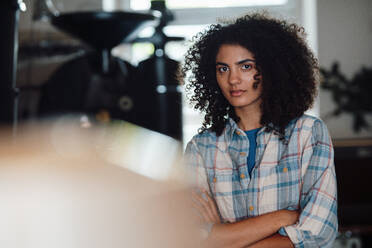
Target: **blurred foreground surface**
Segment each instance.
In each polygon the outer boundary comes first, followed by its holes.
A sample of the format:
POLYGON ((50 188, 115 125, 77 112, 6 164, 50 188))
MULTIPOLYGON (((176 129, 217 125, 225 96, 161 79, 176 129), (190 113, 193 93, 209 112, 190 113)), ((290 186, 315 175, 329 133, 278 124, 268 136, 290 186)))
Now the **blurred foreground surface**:
POLYGON ((10 130, 4 129, 0 131, 0 248, 86 248, 105 247, 109 248, 124 247, 198 247, 200 239, 197 222, 190 210, 189 194, 183 181, 184 174, 178 162, 180 161, 179 144, 168 137, 125 123, 95 127, 76 119, 63 118, 40 124, 20 127, 16 140, 12 138, 10 130))

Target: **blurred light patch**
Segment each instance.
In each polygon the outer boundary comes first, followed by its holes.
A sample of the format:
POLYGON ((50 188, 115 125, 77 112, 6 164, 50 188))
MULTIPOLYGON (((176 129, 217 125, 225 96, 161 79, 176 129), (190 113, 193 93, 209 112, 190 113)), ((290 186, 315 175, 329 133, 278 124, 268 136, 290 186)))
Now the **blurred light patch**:
MULTIPOLYGON (((282 5, 286 4, 289 0, 228 0, 230 1, 222 0, 202 0, 204 1, 196 0, 189 0, 185 1, 173 0, 167 0, 166 2, 168 8, 173 9, 197 8, 213 8, 236 7, 241 7, 246 6, 244 7, 255 6, 263 6, 282 5)), ((150 0, 132 0, 130 5, 132 9, 137 10, 145 10, 150 8, 150 0)))
POLYGON ((11 130, 0 130, 0 248, 94 248, 151 247, 160 248, 183 247, 199 247, 201 239, 200 224, 192 212, 189 192, 186 185, 180 179, 184 174, 179 164, 178 141, 125 122, 97 124, 90 120, 91 128, 81 127, 81 123, 87 121, 83 116, 60 118, 44 123, 34 125, 20 126, 17 139, 13 141, 11 130))
POLYGON ((82 117, 81 115, 80 122, 80 126, 83 128, 88 128, 92 127, 92 125, 88 117, 89 116, 84 115, 82 117))
POLYGON ((105 144, 103 148, 104 159, 109 162, 119 166, 124 167, 132 171, 147 177, 158 180, 163 180, 167 179, 171 176, 174 169, 172 167, 179 160, 182 153, 182 148, 180 143, 176 140, 169 137, 153 131, 139 127, 130 123, 121 121, 117 121, 104 131, 105 133, 105 144))
POLYGON ((89 147, 88 151, 92 150, 106 162, 118 166, 125 168, 144 176, 157 180, 166 180, 173 175, 174 170, 183 168, 175 168, 177 162, 179 162, 182 154, 182 145, 176 140, 167 136, 141 127, 128 122, 115 120, 109 123, 100 121, 102 124, 94 126, 87 115, 79 116, 66 116, 55 119, 50 125, 50 144, 56 154, 66 158, 78 158, 87 152, 87 148, 89 147))

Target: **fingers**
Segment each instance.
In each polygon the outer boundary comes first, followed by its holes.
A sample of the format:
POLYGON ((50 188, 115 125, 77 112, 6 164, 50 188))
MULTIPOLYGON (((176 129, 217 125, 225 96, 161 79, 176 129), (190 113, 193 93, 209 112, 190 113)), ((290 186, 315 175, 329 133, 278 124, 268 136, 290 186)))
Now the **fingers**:
POLYGON ((292 225, 298 222, 299 215, 299 211, 293 210, 278 210, 280 211, 284 214, 283 217, 284 217, 283 220, 285 222, 281 223, 284 225, 282 226, 292 225))
POLYGON ((199 194, 193 191, 192 194, 192 195, 194 202, 195 207, 198 209, 204 218, 206 222, 213 222, 213 216, 211 210, 209 209, 209 205, 207 201, 199 194))
POLYGON ((205 190, 202 192, 206 195, 209 206, 211 211, 212 211, 212 215, 215 217, 218 217, 219 219, 219 213, 218 215, 217 207, 214 201, 210 196, 206 190, 205 190))
POLYGON ((200 206, 202 205, 194 201, 192 203, 194 208, 196 208, 198 212, 201 216, 199 216, 203 219, 201 220, 208 223, 212 222, 212 220, 208 213, 203 206, 200 206))
POLYGON ((198 210, 203 217, 206 222, 213 223, 220 223, 220 220, 217 208, 213 199, 211 198, 206 190, 201 191, 206 197, 206 199, 202 197, 202 195, 193 191, 192 193, 193 203, 194 207, 198 210))

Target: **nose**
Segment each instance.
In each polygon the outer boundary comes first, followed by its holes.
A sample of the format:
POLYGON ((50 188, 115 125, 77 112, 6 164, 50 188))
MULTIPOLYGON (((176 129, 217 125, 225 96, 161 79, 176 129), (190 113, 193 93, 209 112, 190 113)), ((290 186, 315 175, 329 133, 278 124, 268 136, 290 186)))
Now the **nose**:
POLYGON ((229 79, 228 77, 229 83, 229 84, 234 85, 239 84, 240 82, 240 78, 239 73, 235 70, 231 70, 229 74, 229 79))

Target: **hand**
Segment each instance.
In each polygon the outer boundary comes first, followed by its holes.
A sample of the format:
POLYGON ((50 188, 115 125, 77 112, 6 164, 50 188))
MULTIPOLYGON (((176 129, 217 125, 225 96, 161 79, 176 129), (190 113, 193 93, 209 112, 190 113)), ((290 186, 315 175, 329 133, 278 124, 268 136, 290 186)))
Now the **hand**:
POLYGON ((192 200, 193 205, 198 211, 201 215, 202 218, 204 222, 214 224, 221 223, 220 217, 218 212, 217 207, 214 201, 210 196, 206 190, 202 190, 201 193, 197 193, 197 192, 193 190, 192 192, 192 196, 193 202, 192 200), (204 194, 205 198, 203 196, 204 194))
POLYGON ((297 222, 298 222, 299 217, 300 213, 298 210, 278 210, 281 212, 282 222, 282 226, 287 226, 295 224, 297 222))

